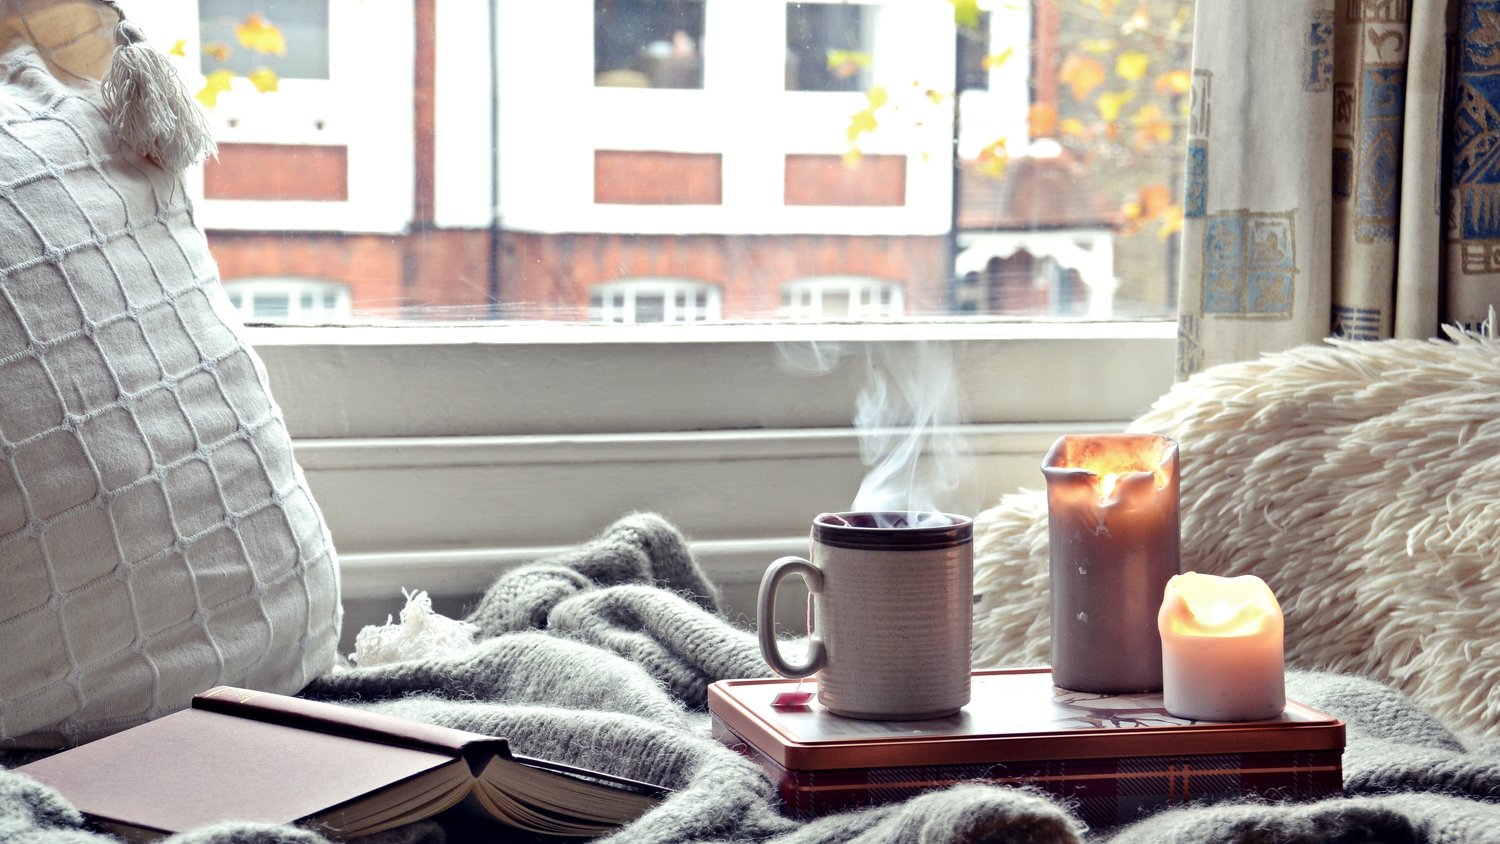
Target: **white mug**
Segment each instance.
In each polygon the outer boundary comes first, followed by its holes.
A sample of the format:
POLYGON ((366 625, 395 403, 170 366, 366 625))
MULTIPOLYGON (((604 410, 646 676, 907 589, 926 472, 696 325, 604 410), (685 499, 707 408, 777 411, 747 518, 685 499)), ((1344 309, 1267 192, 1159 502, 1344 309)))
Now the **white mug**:
POLYGON ((957 712, 969 702, 973 605, 972 546, 973 522, 969 517, 939 513, 891 512, 824 513, 812 522, 811 561, 793 555, 776 560, 763 576, 757 604, 758 637, 763 657, 779 675, 798 678, 816 675, 819 704, 837 715, 872 720, 915 720, 945 717, 957 712), (812 608, 807 659, 803 664, 790 664, 780 652, 774 631, 776 593, 782 579, 796 573, 807 582, 812 608))

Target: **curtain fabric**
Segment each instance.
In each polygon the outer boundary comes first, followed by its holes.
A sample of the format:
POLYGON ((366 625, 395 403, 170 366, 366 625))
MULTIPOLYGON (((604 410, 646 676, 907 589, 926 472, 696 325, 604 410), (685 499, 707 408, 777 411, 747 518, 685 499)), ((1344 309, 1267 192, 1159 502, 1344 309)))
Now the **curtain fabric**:
POLYGON ((1500 297, 1500 0, 1278 0, 1268 3, 1198 0, 1187 145, 1177 376, 1333 335, 1361 339, 1435 336, 1441 322, 1477 327, 1500 297))

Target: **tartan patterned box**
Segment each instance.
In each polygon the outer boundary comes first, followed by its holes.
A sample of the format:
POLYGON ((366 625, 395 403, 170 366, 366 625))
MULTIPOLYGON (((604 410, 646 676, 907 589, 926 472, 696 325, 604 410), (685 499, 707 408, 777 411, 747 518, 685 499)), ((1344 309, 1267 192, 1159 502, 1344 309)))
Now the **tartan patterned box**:
MULTIPOLYGON (((1196 722, 1167 714, 1159 693, 1115 696, 1067 691, 1053 686, 1047 668, 975 672, 971 704, 950 718, 911 722, 858 721, 827 713, 814 699, 804 706, 779 708, 770 705, 776 694, 798 688, 795 680, 725 680, 708 689, 713 733, 718 740, 757 762, 770 775, 791 815, 801 819, 908 798, 922 791, 968 780, 1034 786, 1068 801, 1091 828, 1109 828, 1171 805, 1255 794, 1268 799, 1313 799, 1342 793, 1343 722, 1293 701, 1277 720, 1235 723, 1196 722)), ((800 690, 815 691, 815 681, 807 680, 800 690)))

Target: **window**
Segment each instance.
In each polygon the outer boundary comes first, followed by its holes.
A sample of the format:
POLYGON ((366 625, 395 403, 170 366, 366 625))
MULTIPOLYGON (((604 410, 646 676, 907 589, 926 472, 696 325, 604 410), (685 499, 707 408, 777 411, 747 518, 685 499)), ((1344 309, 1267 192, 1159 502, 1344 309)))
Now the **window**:
POLYGON ((594 62, 595 84, 601 86, 695 89, 703 86, 704 0, 594 0, 594 62))
POLYGON ((347 321, 351 314, 349 287, 339 283, 308 279, 284 278, 250 278, 224 282, 224 287, 232 304, 245 322, 267 322, 293 324, 315 324, 347 321))
POLYGON ((840 319, 875 319, 899 317, 904 314, 904 294, 899 284, 875 279, 855 278, 820 278, 790 282, 782 287, 782 316, 788 319, 818 321, 840 319))
POLYGON ((648 324, 716 321, 720 319, 721 305, 719 291, 714 287, 689 281, 665 280, 634 280, 596 286, 590 293, 590 322, 602 323, 648 324))
POLYGON ((329 79, 329 19, 328 0, 200 0, 201 72, 206 76, 222 68, 246 76, 266 67, 282 79, 329 79), (273 21, 286 44, 283 51, 262 52, 243 46, 235 30, 257 20, 273 21))
POLYGON ((235 30, 254 13, 286 35, 287 61, 327 65, 323 75, 278 64, 278 89, 263 94, 241 74, 208 112, 225 155, 188 184, 232 304, 247 321, 340 552, 349 600, 385 601, 369 620, 382 620, 402 585, 453 597, 479 589, 497 567, 580 541, 627 508, 660 509, 684 529, 717 580, 749 591, 768 560, 804 545, 807 513, 846 505, 864 470, 852 411, 876 347, 929 345, 950 352, 966 389, 970 501, 982 502, 1036 480, 1039 456, 1058 433, 1115 428, 1144 409, 1171 382, 1174 244, 1168 209, 1181 203, 1182 76, 1190 51, 1192 0, 1103 3, 1086 0, 981 0, 977 25, 958 23, 950 0, 783 2, 776 0, 502 0, 498 3, 250 0, 121 0, 127 12, 162 49, 188 42, 175 66, 196 95, 207 85, 200 41, 238 43, 235 30), (326 44, 306 48, 296 29, 322 25, 326 44))
POLYGON ((861 4, 823 2, 787 3, 787 89, 795 91, 858 91, 868 88, 873 46, 874 7, 861 4))

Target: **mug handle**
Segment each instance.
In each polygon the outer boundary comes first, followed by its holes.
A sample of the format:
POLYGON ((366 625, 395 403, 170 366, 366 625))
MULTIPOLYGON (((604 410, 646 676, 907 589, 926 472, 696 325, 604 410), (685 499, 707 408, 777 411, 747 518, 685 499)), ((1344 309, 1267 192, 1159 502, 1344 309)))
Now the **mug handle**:
POLYGON ((794 666, 787 662, 779 650, 774 631, 775 601, 779 585, 785 577, 795 574, 802 576, 810 593, 817 595, 823 588, 823 572, 807 560, 796 556, 786 556, 774 561, 764 574, 760 587, 757 604, 757 624, 760 649, 765 660, 778 674, 790 678, 803 678, 813 674, 826 664, 826 651, 822 640, 809 631, 809 643, 806 663, 794 666))

